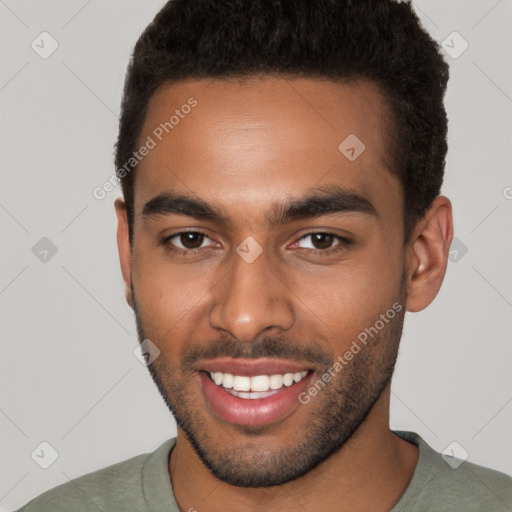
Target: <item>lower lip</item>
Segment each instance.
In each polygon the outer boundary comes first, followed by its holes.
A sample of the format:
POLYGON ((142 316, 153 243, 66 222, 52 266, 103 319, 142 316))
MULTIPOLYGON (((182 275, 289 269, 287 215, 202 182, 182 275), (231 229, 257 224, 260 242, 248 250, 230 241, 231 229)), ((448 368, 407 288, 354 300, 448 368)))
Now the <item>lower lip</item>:
POLYGON ((298 397, 307 387, 311 374, 289 387, 284 387, 276 393, 266 398, 250 399, 244 399, 232 395, 216 384, 203 372, 199 372, 202 385, 202 389, 208 403, 218 417, 230 423, 247 426, 263 426, 280 420, 291 412, 294 408, 300 404, 298 397))

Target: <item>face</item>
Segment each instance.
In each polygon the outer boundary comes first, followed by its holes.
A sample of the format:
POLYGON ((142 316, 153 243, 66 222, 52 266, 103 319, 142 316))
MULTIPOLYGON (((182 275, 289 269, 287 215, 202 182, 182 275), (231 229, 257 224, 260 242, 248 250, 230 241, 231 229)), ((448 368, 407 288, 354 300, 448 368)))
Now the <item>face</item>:
POLYGON ((181 435, 215 476, 232 485, 251 487, 278 485, 307 473, 343 445, 365 421, 391 380, 405 311, 405 264, 403 240, 403 202, 400 182, 390 173, 385 103, 377 88, 370 83, 341 84, 311 79, 265 78, 185 81, 162 88, 152 97, 139 143, 153 146, 136 167, 133 250, 130 263, 131 301, 135 311, 140 340, 149 339, 161 352, 148 369, 177 421, 181 435))

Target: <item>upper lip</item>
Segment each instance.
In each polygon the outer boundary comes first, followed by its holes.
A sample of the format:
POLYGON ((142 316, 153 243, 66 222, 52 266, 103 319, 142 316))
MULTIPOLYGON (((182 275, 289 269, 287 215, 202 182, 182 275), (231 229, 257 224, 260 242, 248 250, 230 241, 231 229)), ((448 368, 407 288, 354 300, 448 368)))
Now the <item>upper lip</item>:
POLYGON ((250 376, 282 374, 291 373, 298 373, 311 370, 311 367, 295 362, 264 358, 253 359, 231 358, 221 358, 202 362, 197 365, 197 369, 209 372, 219 372, 242 376, 250 376))

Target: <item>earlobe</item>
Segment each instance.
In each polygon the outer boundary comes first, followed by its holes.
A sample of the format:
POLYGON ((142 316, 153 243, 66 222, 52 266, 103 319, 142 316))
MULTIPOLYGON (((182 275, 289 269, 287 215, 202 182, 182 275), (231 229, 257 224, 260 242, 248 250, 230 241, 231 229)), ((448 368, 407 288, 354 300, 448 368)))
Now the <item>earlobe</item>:
POLYGON ((424 216, 417 224, 407 250, 408 277, 407 297, 406 306, 408 311, 414 312, 423 310, 432 302, 438 293, 443 281, 447 266, 449 250, 453 235, 453 223, 451 202, 445 196, 438 196, 424 216))
POLYGON ((125 294, 127 302, 133 310, 133 300, 131 288, 131 250, 129 236, 129 228, 126 209, 126 204, 122 198, 117 198, 114 204, 118 223, 117 230, 117 240, 120 264, 123 280, 125 284, 125 294))

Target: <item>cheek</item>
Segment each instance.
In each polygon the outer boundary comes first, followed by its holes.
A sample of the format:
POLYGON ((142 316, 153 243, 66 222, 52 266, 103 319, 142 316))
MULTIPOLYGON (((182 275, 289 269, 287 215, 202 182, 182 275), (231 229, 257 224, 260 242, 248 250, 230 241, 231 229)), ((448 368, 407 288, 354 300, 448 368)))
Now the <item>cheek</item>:
POLYGON ((312 318, 311 311, 315 314, 319 327, 327 332, 327 337, 334 340, 338 351, 342 348, 367 327, 373 325, 399 298, 399 289, 403 263, 399 252, 393 254, 388 247, 386 250, 377 249, 363 252, 357 257, 346 261, 341 265, 327 267, 314 275, 300 274, 295 275, 293 290, 296 296, 303 300, 297 302, 307 317, 312 318))
POLYGON ((147 254, 139 253, 133 262, 133 280, 138 308, 138 312, 148 337, 162 344, 171 339, 175 341, 185 336, 189 338, 194 329, 199 325, 198 318, 207 316, 207 303, 209 292, 214 287, 214 282, 207 271, 202 272, 192 265, 172 265, 162 257, 149 256, 149 250, 147 254))
MULTIPOLYGON (((305 336, 322 337, 333 340, 333 348, 340 350, 369 325, 373 325, 380 315, 390 308, 397 298, 403 262, 399 249, 381 241, 360 250, 336 265, 318 265, 300 269, 292 265, 279 264, 274 272, 281 277, 271 288, 277 297, 291 306, 295 311, 297 332, 305 336)), ((221 303, 227 299, 221 294, 226 293, 222 280, 229 268, 215 264, 173 263, 159 250, 151 250, 140 247, 134 252, 133 269, 133 278, 140 317, 148 337, 163 348, 180 345, 180 340, 195 339, 208 332, 208 312, 213 302, 221 303)))

